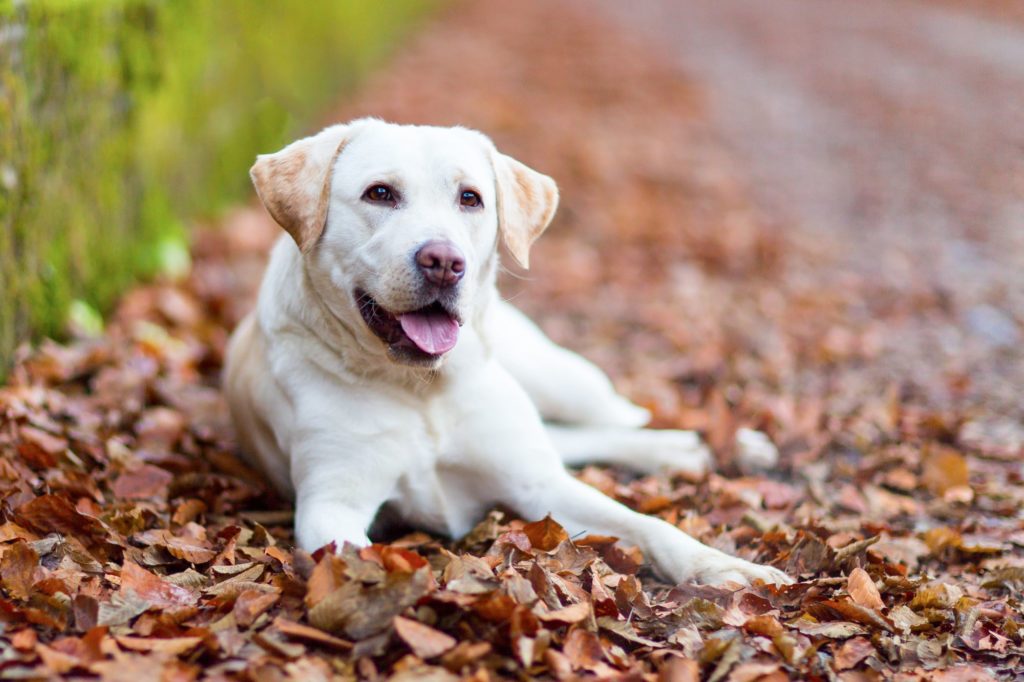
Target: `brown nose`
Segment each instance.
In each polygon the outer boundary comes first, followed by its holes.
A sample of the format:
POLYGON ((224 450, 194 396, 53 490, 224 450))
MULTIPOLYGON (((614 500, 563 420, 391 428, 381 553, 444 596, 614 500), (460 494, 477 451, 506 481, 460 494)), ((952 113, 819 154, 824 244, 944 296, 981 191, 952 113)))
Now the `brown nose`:
POLYGON ((432 284, 441 287, 450 287, 455 285, 462 277, 465 271, 465 260, 460 250, 451 242, 443 240, 432 240, 423 244, 415 255, 415 261, 426 280, 432 284))

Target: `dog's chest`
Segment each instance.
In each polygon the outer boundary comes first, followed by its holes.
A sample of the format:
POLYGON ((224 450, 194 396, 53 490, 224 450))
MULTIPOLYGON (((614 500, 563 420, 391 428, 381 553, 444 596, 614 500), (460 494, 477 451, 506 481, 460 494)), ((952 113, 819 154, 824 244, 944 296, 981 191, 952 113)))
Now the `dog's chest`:
POLYGON ((466 476, 461 464, 468 453, 460 451, 463 440, 460 436, 458 411, 445 399, 435 399, 424 403, 420 412, 423 438, 418 456, 410 458, 406 471, 401 476, 391 501, 405 518, 417 526, 446 534, 457 536, 465 533, 482 512, 472 475, 466 476))

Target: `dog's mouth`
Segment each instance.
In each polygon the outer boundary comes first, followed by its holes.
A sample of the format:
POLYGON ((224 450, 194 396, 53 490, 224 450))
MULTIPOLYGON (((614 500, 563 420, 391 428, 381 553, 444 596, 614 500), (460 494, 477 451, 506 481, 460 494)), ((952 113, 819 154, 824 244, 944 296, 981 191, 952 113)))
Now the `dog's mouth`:
POLYGON ((355 293, 355 301, 368 328, 386 344, 393 353, 406 360, 436 360, 453 348, 457 342, 461 320, 457 313, 438 300, 418 309, 401 313, 393 313, 381 306, 365 291, 357 289, 355 293))

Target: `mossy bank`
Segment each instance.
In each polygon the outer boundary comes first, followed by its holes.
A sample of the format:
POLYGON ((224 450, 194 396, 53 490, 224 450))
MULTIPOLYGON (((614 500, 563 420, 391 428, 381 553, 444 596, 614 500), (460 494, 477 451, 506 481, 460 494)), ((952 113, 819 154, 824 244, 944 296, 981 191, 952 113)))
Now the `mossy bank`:
POLYGON ((0 1, 0 378, 17 344, 31 338, 60 335, 66 328, 70 310, 105 310, 124 288, 139 277, 187 263, 185 225, 246 196, 247 170, 256 152, 272 150, 308 127, 387 50, 401 40, 431 6, 426 0, 391 0, 386 4, 353 1, 181 0, 39 0, 23 2, 0 1))

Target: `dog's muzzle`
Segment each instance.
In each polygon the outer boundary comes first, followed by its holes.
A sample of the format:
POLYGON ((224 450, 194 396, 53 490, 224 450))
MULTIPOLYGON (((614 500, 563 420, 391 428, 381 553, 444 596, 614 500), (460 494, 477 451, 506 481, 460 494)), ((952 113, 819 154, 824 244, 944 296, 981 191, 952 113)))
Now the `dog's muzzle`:
POLYGON ((366 291, 356 289, 355 294, 356 303, 365 322, 370 330, 389 346, 390 350, 402 359, 417 361, 433 361, 453 349, 458 340, 459 331, 462 321, 457 313, 439 298, 425 306, 410 311, 398 313, 389 311, 374 300, 366 291))

